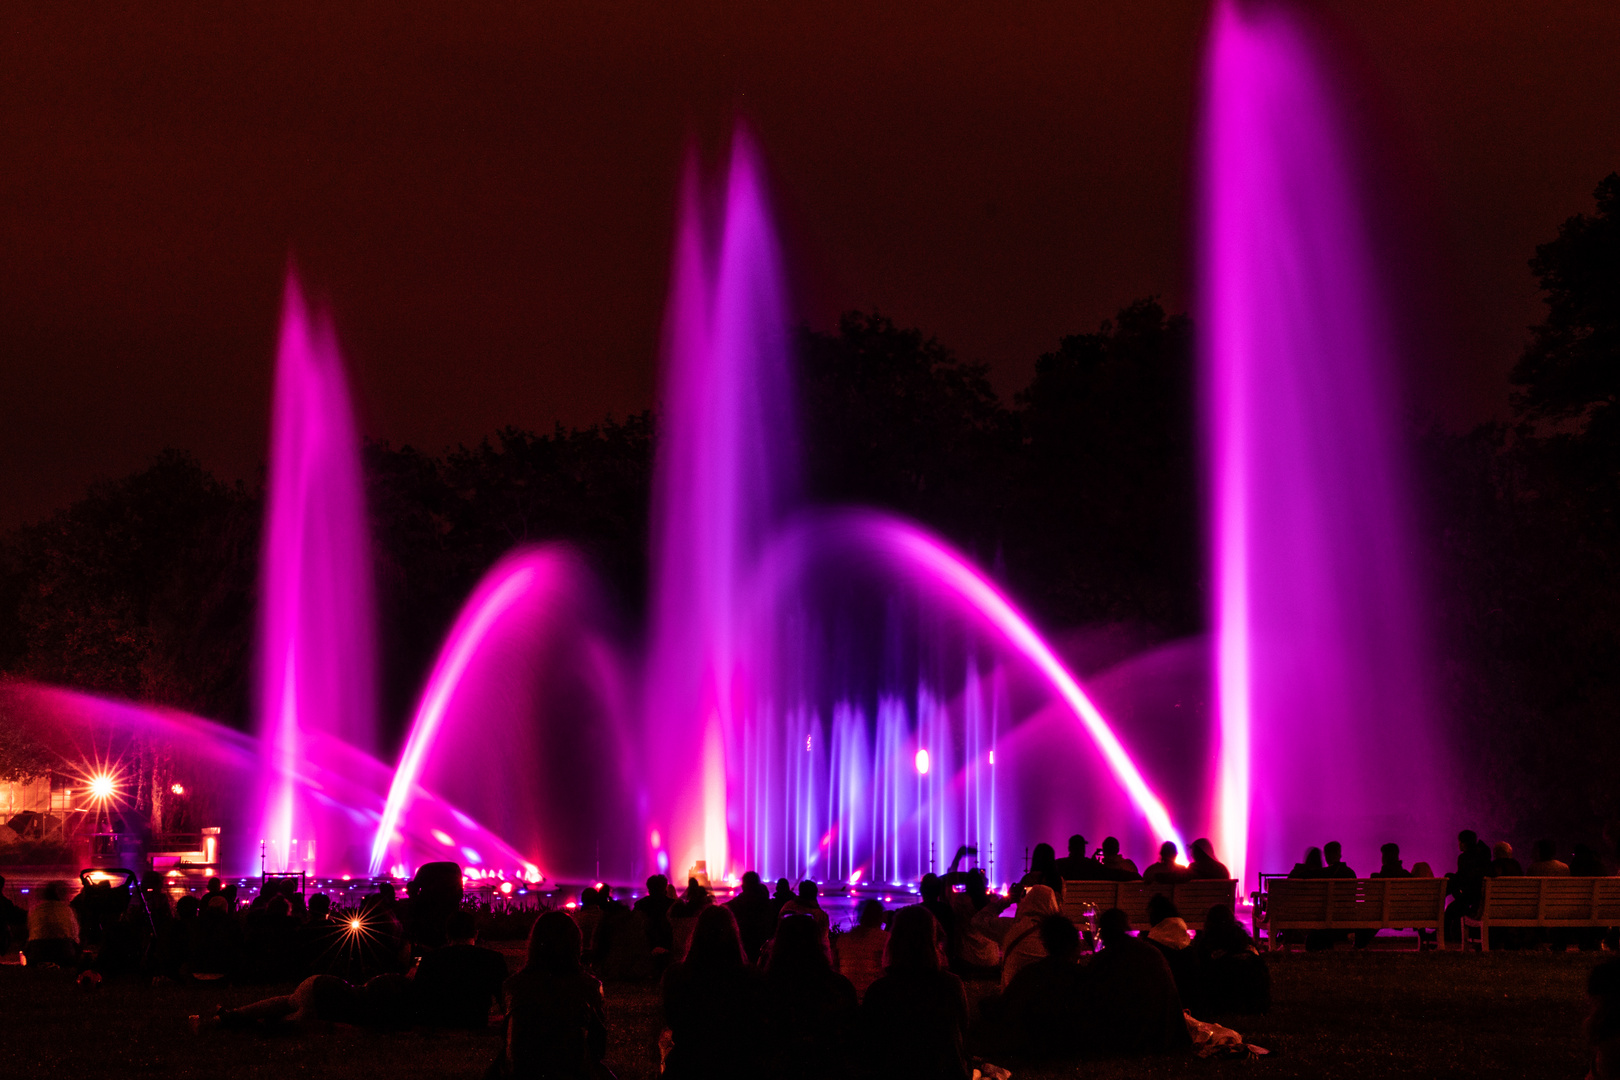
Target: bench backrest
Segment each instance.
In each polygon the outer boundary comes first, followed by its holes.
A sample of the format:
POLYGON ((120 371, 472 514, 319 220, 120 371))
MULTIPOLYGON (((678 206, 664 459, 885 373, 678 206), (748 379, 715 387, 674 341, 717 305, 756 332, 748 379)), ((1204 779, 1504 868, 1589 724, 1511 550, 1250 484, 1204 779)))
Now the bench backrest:
POLYGON ((1221 906, 1231 909, 1235 906, 1237 884, 1235 880, 1202 879, 1177 884, 1174 888, 1173 899, 1188 925, 1196 929, 1203 927, 1208 913, 1212 907, 1221 906))
POLYGON ((1444 878, 1344 879, 1271 879, 1266 884, 1266 923, 1279 926, 1284 924, 1356 927, 1381 926, 1395 928, 1434 926, 1438 917, 1446 885, 1444 878))
POLYGON ((1155 895, 1168 895, 1191 930, 1201 929, 1210 908, 1220 904, 1232 909, 1235 903, 1237 884, 1236 880, 1197 880, 1172 884, 1165 883, 1086 881, 1066 881, 1063 888, 1062 912, 1078 923, 1085 904, 1092 904, 1097 914, 1116 906, 1127 913, 1133 928, 1144 929, 1150 926, 1147 912, 1149 900, 1155 895))
POLYGON ((1555 923, 1560 922, 1590 922, 1600 925, 1620 925, 1620 878, 1524 877, 1486 878, 1484 885, 1484 903, 1480 917, 1491 922, 1555 923))

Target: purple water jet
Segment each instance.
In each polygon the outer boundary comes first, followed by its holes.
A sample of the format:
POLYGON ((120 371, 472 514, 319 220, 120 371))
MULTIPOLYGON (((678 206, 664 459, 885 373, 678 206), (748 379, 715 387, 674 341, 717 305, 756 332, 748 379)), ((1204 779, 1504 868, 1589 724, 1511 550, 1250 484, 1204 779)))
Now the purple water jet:
POLYGON ((706 237, 695 163, 687 168, 667 319, 653 518, 651 645, 643 694, 651 814, 646 834, 652 857, 681 872, 702 860, 717 879, 729 871, 729 836, 737 823, 728 800, 728 748, 737 746, 738 707, 750 677, 735 630, 742 582, 794 489, 796 453, 778 252, 765 204, 761 166, 749 136, 739 129, 734 139, 712 256, 706 237))
POLYGON ((346 832, 324 837, 318 851, 306 790, 296 780, 310 734, 329 735, 367 752, 375 750, 375 668, 369 544, 359 463, 359 441, 352 420, 344 374, 329 320, 310 311, 295 276, 289 273, 285 290, 272 413, 270 463, 261 575, 257 681, 257 725, 270 756, 261 783, 263 815, 258 832, 270 870, 331 868, 350 859, 349 846, 359 835, 346 832))
POLYGON ((819 697, 831 697, 830 762, 815 754, 822 727, 814 709, 798 703, 773 724, 769 698, 758 703, 752 781, 744 790, 756 836, 745 846, 753 864, 772 864, 771 851, 798 844, 793 863, 811 871, 821 835, 844 836, 844 852, 833 849, 832 877, 864 869, 867 879, 903 880, 942 866, 958 842, 1028 841, 1038 810, 1017 804, 1025 775, 1061 740, 1066 787, 1086 789, 1087 814, 1068 823, 1107 821, 1139 845, 1184 841, 1164 803, 1077 679, 1010 601, 960 554, 912 523, 866 510, 805 515, 777 533, 751 581, 750 634, 760 661, 777 663, 773 694, 796 687, 803 700, 815 700, 814 685, 832 680, 819 697), (915 593, 925 622, 937 631, 950 619, 964 647, 944 650, 962 664, 955 672, 933 669, 877 696, 870 726, 836 671, 815 668, 812 649, 782 616, 817 578, 854 572, 868 575, 882 589, 915 593), (1070 729, 1048 739, 1022 739, 1022 753, 1006 754, 1007 740, 1037 707, 1014 713, 1004 683, 1015 667, 1034 674, 1038 693, 1024 695, 1043 704, 1055 694, 1070 729), (771 759, 806 742, 795 768, 772 771, 771 759), (776 723, 786 724, 787 735, 772 747, 769 735, 776 723), (1103 785, 1076 783, 1076 776, 1109 778, 1103 785), (797 826, 772 825, 772 816, 797 826))
POLYGON ((1396 351, 1338 109, 1304 28, 1283 5, 1222 2, 1216 5, 1206 73, 1202 247, 1203 390, 1209 451, 1219 724, 1218 846, 1234 873, 1287 870, 1304 846, 1338 838, 1351 858, 1369 859, 1384 840, 1443 843, 1446 760, 1431 729, 1423 608, 1411 562, 1412 525, 1396 423, 1396 351))

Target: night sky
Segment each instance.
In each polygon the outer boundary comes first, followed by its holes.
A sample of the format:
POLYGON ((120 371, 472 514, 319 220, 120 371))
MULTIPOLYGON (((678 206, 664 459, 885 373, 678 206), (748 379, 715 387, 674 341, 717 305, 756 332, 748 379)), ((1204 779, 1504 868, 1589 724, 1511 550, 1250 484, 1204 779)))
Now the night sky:
MULTIPOLYGON (((1038 354, 1137 296, 1158 293, 1174 311, 1188 305, 1190 171, 1204 6, 1194 2, 970 4, 727 3, 419 4, 275 2, 199 5, 9 4, 0 10, 0 528, 39 518, 78 495, 89 480, 135 470, 165 445, 187 448, 223 477, 254 479, 263 453, 276 313, 288 253, 334 310, 369 435, 436 451, 507 425, 579 424, 651 406, 677 172, 689 139, 713 162, 737 113, 753 123, 767 155, 800 317, 826 328, 841 309, 874 307, 991 366, 1003 394, 1023 384, 1038 354)), ((1429 343, 1413 373, 1418 412, 1455 426, 1506 413, 1506 373, 1541 308, 1524 261, 1620 162, 1620 7, 1611 0, 1559 4, 1356 0, 1324 6, 1366 115, 1379 117, 1416 265, 1426 268, 1429 343)))

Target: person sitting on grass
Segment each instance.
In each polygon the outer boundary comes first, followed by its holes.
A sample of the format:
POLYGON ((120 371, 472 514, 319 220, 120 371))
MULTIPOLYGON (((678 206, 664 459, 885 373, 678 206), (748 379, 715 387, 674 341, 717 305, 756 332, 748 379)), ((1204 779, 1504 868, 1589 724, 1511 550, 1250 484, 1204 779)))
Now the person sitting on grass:
POLYGON ((309 898, 305 920, 296 929, 294 939, 302 976, 321 973, 331 973, 325 970, 326 964, 334 958, 336 950, 335 945, 340 928, 332 915, 331 898, 323 893, 318 893, 309 898))
POLYGON ((209 1016, 192 1015, 188 1018, 193 1033, 214 1026, 231 1029, 249 1028, 265 1024, 287 1023, 307 1027, 322 1027, 337 1024, 359 1025, 363 1015, 361 993, 347 981, 332 975, 313 975, 301 981, 291 994, 269 997, 234 1009, 221 1007, 209 1016))
POLYGON ((851 1065, 858 1001, 853 983, 830 967, 822 926, 810 915, 784 913, 774 936, 764 977, 771 1076, 809 1080, 845 1074, 851 1065))
POLYGON ((1260 955, 1251 937, 1236 918, 1231 908, 1215 904, 1206 915, 1204 928, 1198 932, 1192 948, 1199 958, 1201 1019, 1207 1015, 1266 1013, 1270 1005, 1270 977, 1265 958, 1260 955))
POLYGON ((40 967, 53 964, 64 968, 76 968, 80 959, 80 928, 76 914, 67 900, 68 884, 64 881, 50 881, 43 889, 43 899, 27 913, 28 940, 23 953, 29 966, 40 967))
POLYGON ((175 905, 175 916, 170 935, 169 962, 172 970, 168 973, 175 979, 189 979, 191 957, 193 952, 201 903, 197 897, 188 895, 180 898, 175 905))
POLYGON ((870 986, 861 1004, 861 1023, 868 1071, 871 1076, 906 1077, 915 1080, 966 1080, 971 1075, 963 1049, 969 1009, 961 979, 942 967, 937 942, 940 931, 932 913, 918 904, 897 911, 892 924, 884 975, 870 986))
POLYGON ((1191 944, 1191 932, 1173 901, 1167 895, 1157 894, 1149 898, 1147 909, 1148 917, 1151 928, 1148 935, 1149 939, 1169 950, 1181 951, 1191 944))
POLYGON ((1002 989, 1006 989, 1021 968, 1042 958, 1045 954, 1039 935, 1040 922, 1046 917, 1058 913, 1059 908, 1054 891, 1043 885, 1034 885, 1025 890, 1017 905, 1017 915, 1008 926, 1002 939, 1002 989))
POLYGON ((745 949, 751 961, 757 961, 764 945, 774 932, 776 913, 772 907, 769 891, 762 882, 757 871, 749 870, 743 874, 739 890, 726 904, 737 920, 745 949))
POLYGON ((643 921, 646 936, 652 949, 663 949, 667 952, 673 949, 673 932, 669 919, 670 909, 674 902, 668 894, 668 880, 663 874, 655 874, 646 880, 647 894, 634 902, 632 909, 643 921))
POLYGON ((1079 964, 1080 936, 1075 924, 1062 914, 1046 916, 1038 928, 1046 956, 1020 970, 1001 999, 1001 1021, 1010 1052, 1035 1058, 1070 1057, 1084 1051, 1092 1036, 1087 1020, 1095 1006, 1090 996, 1091 982, 1089 970, 1079 964))
POLYGON ((992 901, 985 872, 980 868, 974 867, 960 875, 965 887, 963 892, 946 894, 958 931, 958 954, 953 959, 953 970, 965 978, 998 979, 1001 960, 999 914, 1005 905, 992 901))
POLYGON ((561 1080, 581 1080, 609 1075, 601 1064, 608 1045, 602 984, 581 967, 582 939, 577 923, 564 911, 542 913, 531 929, 524 968, 506 980, 507 1026, 505 1048, 489 1076, 557 1078, 561 1080))
POLYGON ((760 1074, 766 1056, 762 1040, 765 1015, 761 973, 748 964, 734 915, 722 905, 710 905, 697 917, 687 957, 667 970, 662 981, 662 1012, 672 1040, 662 1075, 668 1080, 699 1077, 744 1077, 760 1074))
POLYGON ((601 921, 603 913, 603 908, 598 890, 593 887, 587 887, 582 890, 576 908, 572 911, 572 916, 581 930, 584 954, 589 955, 592 951, 595 932, 601 921))
POLYGON ((1130 934, 1128 914, 1115 907, 1099 916, 1099 935, 1104 946, 1089 964, 1096 1010, 1093 1017, 1097 1032, 1097 1047, 1106 1053, 1162 1053, 1186 1048, 1191 1045, 1174 977, 1161 949, 1130 934))
POLYGON ((384 1030, 399 1030, 409 1026, 410 1017, 408 981, 402 975, 391 973, 375 977, 359 988, 334 975, 313 975, 301 981, 291 994, 270 997, 236 1008, 220 1007, 210 1016, 192 1015, 187 1019, 194 1034, 207 1028, 242 1029, 280 1026, 286 1024, 317 1030, 339 1025, 375 1027, 384 1030))
POLYGON ((413 976, 418 1016, 428 1026, 482 1030, 488 1026, 491 1005, 499 1001, 507 973, 505 960, 499 952, 476 945, 476 924, 472 911, 458 910, 450 916, 446 928, 447 944, 424 955, 413 976))
POLYGON ((0 953, 10 952, 10 935, 15 934, 22 939, 26 934, 27 912, 4 895, 5 877, 0 874, 0 953))
POLYGON ((1591 1057, 1587 1080, 1620 1080, 1620 960, 1611 959, 1594 967, 1589 974, 1587 984, 1589 1011, 1583 1026, 1591 1057))
POLYGON ((678 958, 685 956, 698 917, 712 902, 711 893, 694 877, 689 877, 687 888, 681 899, 669 907, 669 918, 672 929, 673 943, 673 957, 678 958))
POLYGON ((775 919, 779 918, 783 907, 794 899, 795 894, 788 878, 783 877, 777 880, 770 902, 771 906, 773 927, 775 919))
POLYGON ((859 998, 863 997, 868 987, 882 975, 883 958, 890 933, 882 927, 885 912, 881 901, 874 898, 863 902, 859 910, 857 925, 849 931, 839 936, 836 943, 836 955, 838 972, 850 980, 859 998))
MULTIPOLYGON (((815 921, 820 930, 824 949, 830 958, 830 944, 828 939, 830 931, 830 918, 819 902, 819 888, 813 880, 805 879, 800 882, 795 898, 782 907, 780 916, 797 915, 807 916, 815 921)), ((779 931, 779 926, 773 929, 773 933, 779 931)))
POLYGON ((1201 995, 1200 954, 1189 948, 1192 941, 1190 930, 1173 901, 1167 896, 1160 894, 1150 897, 1148 904, 1148 917, 1151 927, 1145 938, 1162 951, 1168 963, 1183 1003, 1186 1007, 1196 1009, 1201 995))

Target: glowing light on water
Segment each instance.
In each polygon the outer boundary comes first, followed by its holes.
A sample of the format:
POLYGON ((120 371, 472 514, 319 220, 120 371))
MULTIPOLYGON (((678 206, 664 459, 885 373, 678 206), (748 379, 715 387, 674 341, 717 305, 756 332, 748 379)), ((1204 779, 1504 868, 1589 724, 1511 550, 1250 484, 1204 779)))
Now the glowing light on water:
MULTIPOLYGON (((758 603, 772 604, 775 593, 804 573, 809 560, 836 552, 881 560, 927 590, 938 590, 987 623, 1040 673, 1076 718, 1157 838, 1172 840, 1182 849, 1187 847, 1161 799, 1151 789, 1104 717, 1043 639, 1004 596, 963 557, 913 524, 873 512, 846 511, 808 516, 782 535, 765 561, 758 603)), ((920 750, 917 761, 919 775, 925 760, 920 750)))

